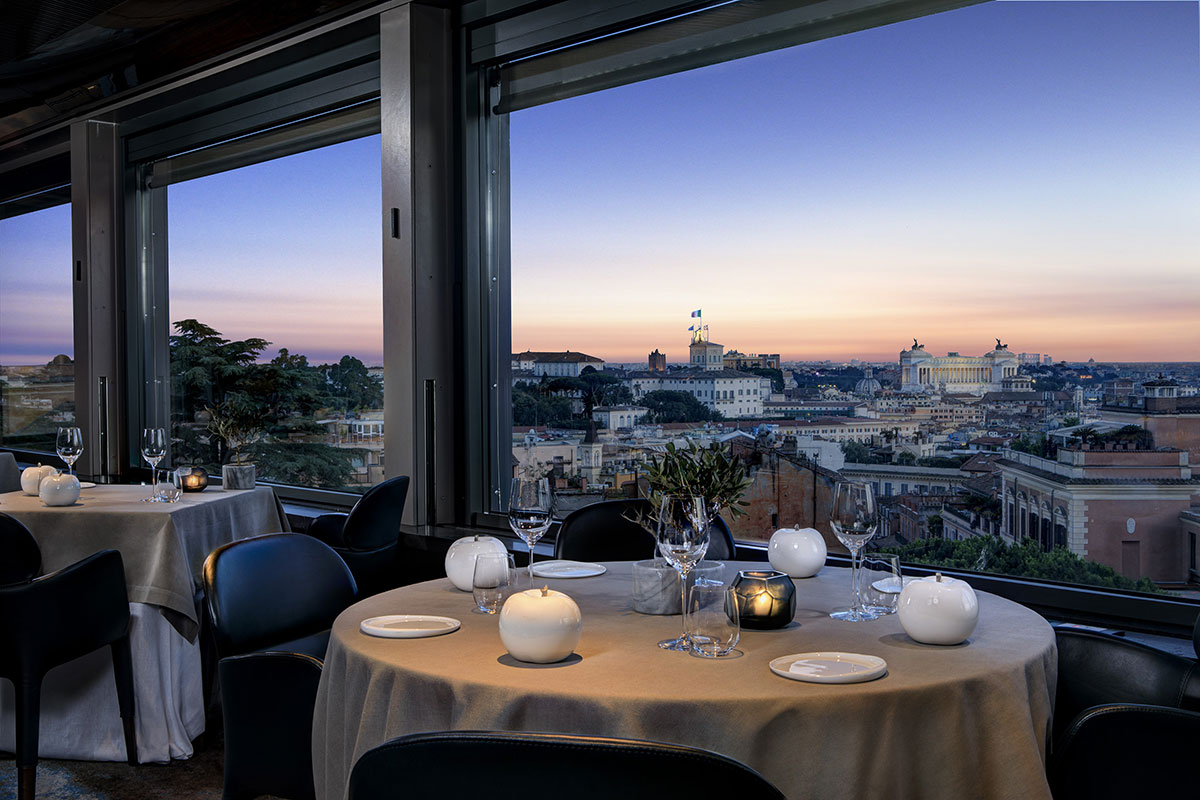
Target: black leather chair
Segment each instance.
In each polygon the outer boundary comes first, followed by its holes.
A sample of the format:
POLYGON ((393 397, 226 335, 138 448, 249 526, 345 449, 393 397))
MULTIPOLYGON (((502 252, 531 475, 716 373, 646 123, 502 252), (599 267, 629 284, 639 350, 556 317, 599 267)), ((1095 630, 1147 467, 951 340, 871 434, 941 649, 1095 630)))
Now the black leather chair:
MULTIPOLYGON (((555 558, 584 561, 614 561, 647 559, 656 556, 655 536, 639 524, 637 519, 654 520, 653 507, 649 500, 641 498, 599 502, 575 510, 561 522, 555 544, 555 558)), ((705 558, 711 560, 733 560, 735 551, 731 531, 719 515, 714 519, 710 529, 710 544, 705 558)))
POLYGON ((332 622, 356 597, 355 581, 344 561, 331 548, 316 539, 299 534, 274 534, 233 542, 214 550, 204 564, 203 577, 207 606, 218 655, 225 742, 224 800, 239 800, 267 794, 298 800, 314 797, 311 752, 312 721, 316 694, 332 622))
POLYGON ((1054 717, 1054 742, 1059 741, 1081 713, 1092 707, 1115 703, 1139 704, 1200 710, 1200 666, 1196 661, 1108 634, 1059 626, 1055 630, 1058 649, 1058 673, 1054 717))
POLYGON ((394 739, 364 753, 353 768, 349 783, 349 800, 383 800, 402 796, 415 798, 518 797, 569 797, 573 800, 609 800, 613 798, 657 800, 689 794, 684 788, 693 778, 704 796, 766 800, 784 795, 754 770, 727 757, 702 749, 647 741, 538 733, 458 731, 416 734, 394 739))
POLYGON ((409 476, 400 476, 382 482, 371 488, 357 501, 348 514, 325 514, 314 519, 306 532, 329 545, 345 560, 356 580, 360 597, 365 597, 400 585, 399 552, 400 526, 410 481, 409 476))
POLYGON ((11 681, 15 689, 16 755, 19 800, 34 799, 38 753, 41 683, 47 670, 109 645, 113 662, 120 713, 122 718, 128 763, 137 765, 133 671, 129 640, 129 606, 122 558, 116 550, 103 550, 51 574, 34 578, 41 566, 41 553, 29 531, 18 520, 0 513, 0 676, 11 681))
POLYGON ((1193 761, 1200 746, 1200 713, 1155 705, 1107 704, 1092 707, 1079 714, 1066 729, 1056 748, 1049 773, 1054 800, 1127 800, 1131 798, 1174 798, 1196 796, 1196 769, 1193 761))

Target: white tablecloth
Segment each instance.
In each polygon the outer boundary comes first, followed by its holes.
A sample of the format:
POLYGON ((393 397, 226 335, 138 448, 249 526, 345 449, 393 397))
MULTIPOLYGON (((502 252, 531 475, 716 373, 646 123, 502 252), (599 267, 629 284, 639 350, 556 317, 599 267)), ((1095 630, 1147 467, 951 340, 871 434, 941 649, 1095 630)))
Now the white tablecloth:
MULTIPOLYGON (((150 490, 143 486, 101 486, 83 490, 77 506, 48 509, 38 498, 17 493, 0 494, 0 510, 22 521, 32 532, 43 554, 42 573, 51 572, 105 548, 122 551, 129 590, 139 761, 162 762, 192 755, 191 740, 205 730, 197 613, 193 598, 206 555, 222 543, 288 529, 286 516, 269 486, 243 491, 206 490, 169 504, 139 502, 150 490)), ((109 648, 104 648, 50 671, 43 685, 39 747, 41 757, 122 761, 126 756, 109 648)), ((0 749, 15 749, 14 695, 10 683, 0 681, 0 749)))

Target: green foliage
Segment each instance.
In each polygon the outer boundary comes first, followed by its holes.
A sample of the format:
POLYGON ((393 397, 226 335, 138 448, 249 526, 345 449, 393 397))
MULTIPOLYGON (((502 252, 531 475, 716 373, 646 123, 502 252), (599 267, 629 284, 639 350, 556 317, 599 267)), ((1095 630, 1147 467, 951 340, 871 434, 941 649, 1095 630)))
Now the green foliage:
POLYGON ((895 459, 895 463, 899 465, 912 466, 916 464, 917 458, 913 453, 906 451, 898 453, 895 459))
POLYGON ((336 447, 321 441, 328 431, 316 421, 326 415, 382 406, 382 387, 359 359, 346 355, 337 364, 311 365, 304 355, 292 355, 284 348, 272 359, 263 363, 262 354, 271 343, 264 339, 228 340, 212 328, 192 318, 174 323, 175 332, 170 338, 172 407, 172 444, 176 462, 198 464, 213 473, 231 459, 237 462, 253 459, 263 477, 285 483, 326 488, 344 488, 353 475, 353 461, 363 458, 364 450, 336 447))
POLYGON ((1010 545, 995 535, 956 541, 941 539, 928 539, 889 549, 901 556, 902 560, 924 566, 968 570, 1142 592, 1162 593, 1147 577, 1134 580, 1118 575, 1111 567, 1081 558, 1062 547, 1057 547, 1046 553, 1035 539, 1030 538, 1017 545, 1010 545))
POLYGON ((916 465, 925 467, 946 468, 958 469, 970 457, 965 455, 951 457, 945 456, 938 456, 924 457, 917 459, 916 465))
POLYGON ((844 441, 841 446, 845 458, 847 462, 858 463, 871 463, 871 455, 869 449, 862 443, 851 441, 844 441))
POLYGON ((669 390, 658 390, 647 393, 641 400, 641 404, 649 409, 648 421, 661 423, 682 422, 703 422, 721 418, 720 414, 710 410, 689 393, 669 390))
POLYGON ((571 420, 571 401, 566 397, 542 393, 538 388, 520 384, 513 387, 512 398, 513 426, 528 426, 533 427, 544 425, 560 427, 571 420))
POLYGON ((784 392, 784 383, 783 374, 781 369, 765 368, 749 368, 746 372, 757 375, 770 378, 772 382, 772 392, 784 392))
POLYGON ((657 505, 663 495, 703 496, 716 514, 727 509, 736 517, 745 514, 741 508, 749 504, 741 499, 751 481, 740 458, 729 454, 724 446, 715 443, 710 447, 702 447, 693 441, 686 449, 678 449, 670 442, 661 456, 653 457, 646 473, 653 491, 651 501, 657 505))
POLYGON ((1056 449, 1043 433, 1036 434, 1024 434, 1009 445, 1013 451, 1023 452, 1043 458, 1052 459, 1056 458, 1056 449))

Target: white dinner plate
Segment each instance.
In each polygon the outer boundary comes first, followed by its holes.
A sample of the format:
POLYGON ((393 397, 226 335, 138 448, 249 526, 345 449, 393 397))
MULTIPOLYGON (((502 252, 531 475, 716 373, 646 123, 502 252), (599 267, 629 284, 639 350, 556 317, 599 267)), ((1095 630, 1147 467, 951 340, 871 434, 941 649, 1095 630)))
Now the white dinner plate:
POLYGON ((606 568, 603 564, 565 560, 551 560, 553 561, 535 562, 533 566, 533 574, 538 577, 545 578, 579 578, 597 576, 606 573, 606 568))
POLYGON ((853 683, 874 680, 886 674, 888 665, 884 659, 870 655, 839 652, 812 652, 778 657, 770 662, 770 669, 778 675, 794 680, 819 683, 853 683))
POLYGON ((461 624, 459 620, 447 617, 423 615, 384 615, 363 620, 360 625, 361 632, 369 635, 386 638, 422 638, 443 635, 458 630, 461 624))
POLYGON ((83 489, 96 488, 97 484, 93 482, 81 481, 80 484, 80 488, 83 489))

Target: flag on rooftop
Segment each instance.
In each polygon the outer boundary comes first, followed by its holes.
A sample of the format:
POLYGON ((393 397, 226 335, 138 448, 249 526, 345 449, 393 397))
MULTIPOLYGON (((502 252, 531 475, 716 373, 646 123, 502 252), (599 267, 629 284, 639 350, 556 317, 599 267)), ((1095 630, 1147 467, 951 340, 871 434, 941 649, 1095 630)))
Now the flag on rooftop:
POLYGON ((691 326, 690 326, 688 330, 691 331, 695 331, 697 326, 693 325, 691 326))
POLYGON ((700 311, 699 309, 692 312, 690 316, 694 318, 701 317, 701 309, 700 311))

